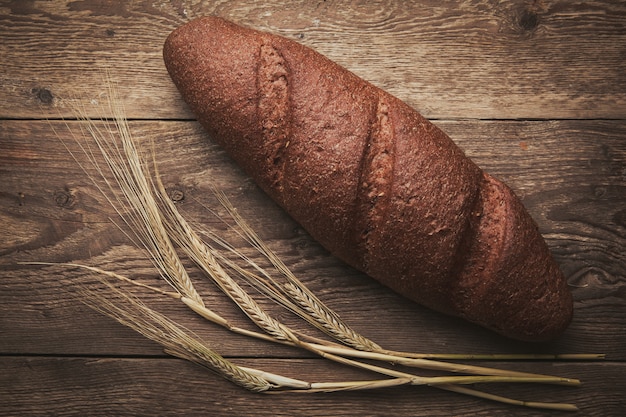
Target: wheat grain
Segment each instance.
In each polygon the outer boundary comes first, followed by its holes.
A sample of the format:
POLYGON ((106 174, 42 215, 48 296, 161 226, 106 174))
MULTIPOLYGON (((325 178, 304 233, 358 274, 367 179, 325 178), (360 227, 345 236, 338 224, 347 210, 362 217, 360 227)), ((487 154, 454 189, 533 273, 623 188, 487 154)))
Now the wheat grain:
POLYGON ((309 291, 306 291, 290 282, 284 285, 287 294, 307 313, 306 316, 311 318, 312 322, 320 324, 325 332, 349 346, 353 347, 358 350, 369 351, 377 351, 381 349, 378 345, 347 327, 342 320, 325 306, 320 305, 317 297, 312 297, 309 291))

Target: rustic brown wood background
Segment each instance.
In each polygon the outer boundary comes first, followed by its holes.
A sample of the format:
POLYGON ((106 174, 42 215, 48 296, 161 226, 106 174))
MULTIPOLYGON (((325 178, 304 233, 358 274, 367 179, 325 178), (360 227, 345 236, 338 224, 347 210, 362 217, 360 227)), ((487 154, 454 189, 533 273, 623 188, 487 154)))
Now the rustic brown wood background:
MULTIPOLYGON (((502 366, 579 378, 585 383, 579 388, 517 386, 493 387, 493 391, 525 399, 575 402, 586 416, 623 416, 626 409, 626 3, 622 1, 523 0, 379 1, 119 1, 0 1, 0 415, 109 416, 113 415, 312 416, 401 416, 548 415, 427 388, 406 388, 357 393, 270 396, 248 393, 200 367, 164 355, 159 346, 81 304, 67 289, 82 273, 67 268, 23 266, 22 261, 77 261, 148 279, 153 275, 149 262, 108 219, 113 212, 56 136, 81 156, 70 134, 78 128, 67 100, 80 97, 92 117, 106 116, 98 105, 105 100, 104 67, 118 85, 134 135, 141 141, 154 140, 164 181, 185 214, 204 227, 218 224, 203 207, 211 203, 209 181, 219 184, 261 234, 306 283, 358 330, 389 348, 424 352, 471 353, 607 353, 606 361, 498 363, 502 366), (568 279, 575 298, 576 318, 562 338, 546 345, 528 345, 507 340, 482 329, 411 304, 328 255, 266 197, 229 160, 199 128, 168 77, 161 58, 162 43, 171 30, 194 17, 212 13, 252 27, 277 33, 311 46, 366 79, 400 97, 444 129, 482 167, 511 184, 531 212, 568 279)), ((289 348, 244 339, 207 325, 176 304, 147 293, 146 301, 193 329, 233 361, 311 380, 364 376, 289 348)), ((237 322, 244 320, 211 286, 192 272, 216 309, 237 322)))

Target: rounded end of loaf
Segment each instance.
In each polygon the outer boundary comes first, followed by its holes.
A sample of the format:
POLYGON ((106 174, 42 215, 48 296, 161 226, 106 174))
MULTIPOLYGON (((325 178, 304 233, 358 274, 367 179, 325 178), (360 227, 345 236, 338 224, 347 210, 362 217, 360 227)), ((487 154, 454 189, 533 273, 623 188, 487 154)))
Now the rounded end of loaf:
POLYGON ((453 292, 455 296, 455 306, 458 315, 508 337, 523 341, 542 342, 556 338, 567 328, 572 318, 573 302, 566 280, 552 256, 537 226, 512 190, 501 182, 485 173, 477 203, 470 221, 470 231, 467 237, 465 254, 453 292))

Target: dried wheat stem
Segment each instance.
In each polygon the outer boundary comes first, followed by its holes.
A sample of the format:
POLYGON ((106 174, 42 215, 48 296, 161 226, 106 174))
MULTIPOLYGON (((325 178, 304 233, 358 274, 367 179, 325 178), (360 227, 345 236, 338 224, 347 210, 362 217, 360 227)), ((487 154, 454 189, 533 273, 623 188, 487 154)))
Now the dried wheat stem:
POLYGON ((507 376, 538 378, 543 378, 543 383, 554 383, 562 385, 567 385, 576 386, 580 385, 580 381, 576 379, 557 377, 546 375, 506 370, 462 364, 458 364, 447 362, 441 362, 430 359, 422 359, 408 358, 376 352, 369 352, 359 351, 342 347, 322 345, 316 345, 315 347, 328 353, 332 353, 338 355, 391 363, 423 369, 436 370, 457 373, 462 373, 487 376, 507 376))
POLYGON ((19 264, 30 265, 46 265, 50 266, 57 265, 62 265, 85 269, 103 275, 147 289, 159 294, 168 296, 169 298, 180 299, 183 297, 177 292, 165 291, 159 288, 142 283, 134 280, 122 275, 96 267, 69 262, 67 263, 37 262, 22 262, 19 264))
MULTIPOLYGON (((86 291, 82 292, 87 295, 82 301, 102 313, 108 315, 164 346, 167 353, 193 362, 212 369, 233 382, 251 391, 262 392, 278 389, 285 389, 309 392, 328 392, 344 390, 362 390, 409 384, 414 385, 429 385, 469 395, 507 403, 539 408, 558 409, 574 409, 571 405, 519 401, 453 385, 452 383, 504 382, 511 381, 520 382, 518 378, 504 378, 493 377, 487 380, 481 377, 437 377, 421 378, 399 372, 386 370, 385 373, 393 378, 382 380, 310 383, 259 370, 237 366, 226 360, 164 316, 148 308, 138 300, 125 294, 106 283, 109 289, 116 296, 124 301, 125 307, 113 302, 100 293, 86 291)), ((378 371, 377 367, 367 365, 365 369, 378 371)), ((340 363, 349 364, 353 361, 340 359, 340 363)), ((525 382, 543 382, 529 379, 525 382)), ((99 272, 96 268, 93 272, 99 272)))
POLYGON ((181 301, 189 307, 193 311, 202 317, 227 329, 235 333, 254 338, 271 342, 284 344, 294 346, 294 344, 291 339, 277 338, 271 334, 265 333, 260 333, 235 326, 224 318, 206 307, 199 304, 192 300, 182 296, 181 301))
POLYGON ((437 388, 475 397, 512 405, 548 410, 569 411, 574 412, 580 410, 575 405, 566 403, 557 403, 537 402, 523 401, 475 390, 467 387, 455 385, 439 385, 437 388))
POLYGON ((326 393, 342 391, 355 391, 377 389, 393 387, 404 385, 410 385, 411 380, 407 378, 393 378, 391 379, 358 381, 342 382, 325 382, 311 383, 311 388, 307 392, 313 393, 318 392, 326 392, 326 393))
POLYGON ((471 360, 494 361, 499 361, 504 360, 508 361, 535 360, 560 360, 575 361, 580 360, 584 361, 591 360, 601 360, 606 358, 606 354, 456 354, 434 353, 424 353, 402 352, 390 350, 384 350, 380 353, 386 353, 393 356, 399 357, 419 359, 448 360, 471 360))
POLYGON ((258 370, 253 368, 241 367, 239 368, 247 372, 265 380, 271 383, 278 388, 288 387, 295 390, 310 390, 313 384, 308 382, 292 378, 290 378, 270 372, 258 370))
POLYGON ((371 364, 354 360, 332 353, 327 352, 325 348, 318 349, 318 346, 310 344, 300 346, 306 349, 316 353, 325 358, 336 362, 374 372, 396 378, 410 378, 412 385, 426 385, 435 386, 443 384, 472 384, 502 382, 531 383, 544 383, 566 385, 577 385, 575 380, 565 378, 549 376, 529 374, 512 374, 503 373, 499 375, 478 375, 464 376, 424 377, 371 364))

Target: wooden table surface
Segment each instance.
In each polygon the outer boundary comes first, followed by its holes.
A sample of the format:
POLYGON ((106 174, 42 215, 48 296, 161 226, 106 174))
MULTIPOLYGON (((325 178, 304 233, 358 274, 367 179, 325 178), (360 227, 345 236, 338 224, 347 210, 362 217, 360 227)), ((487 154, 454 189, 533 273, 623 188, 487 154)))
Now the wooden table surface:
MULTIPOLYGON (((581 378, 582 387, 511 385, 490 387, 491 391, 526 400, 574 402, 585 416, 622 416, 626 411, 626 5, 624 1, 490 1, 486 0, 341 2, 337 1, 102 1, 0 1, 0 415, 110 416, 114 415, 307 416, 400 416, 551 415, 425 387, 407 387, 360 392, 265 395, 249 393, 201 367, 163 354, 160 346, 83 305, 71 289, 85 273, 72 268, 21 265, 26 261, 79 262, 157 282, 148 258, 110 221, 113 211, 58 138, 82 158, 71 132, 80 131, 69 102, 80 98, 91 118, 106 117, 99 105, 106 100, 105 68, 118 87, 134 135, 141 143, 156 142, 156 157, 166 186, 182 211, 202 228, 220 224, 208 214, 211 182, 220 186, 259 233, 303 281, 357 330, 388 348, 418 352, 453 353, 606 353, 604 361, 500 361, 495 366, 581 378), (410 303, 330 256, 252 184, 197 125, 168 76, 161 58, 163 40, 173 29, 194 17, 215 14, 252 27, 280 34, 312 47, 410 104, 446 131, 478 165, 508 183, 522 198, 566 275, 575 299, 575 319, 566 333, 556 341, 538 345, 519 343, 410 303)), ((174 302, 146 292, 144 301, 189 327, 231 361, 309 380, 370 377, 288 347, 247 339, 205 323, 174 302)), ((190 273, 214 307, 231 320, 246 326, 243 316, 190 266, 190 273)), ((297 321, 279 312, 288 323, 297 321)))

